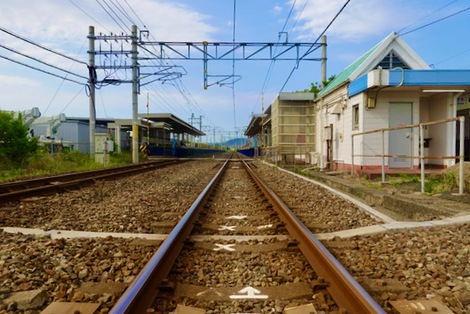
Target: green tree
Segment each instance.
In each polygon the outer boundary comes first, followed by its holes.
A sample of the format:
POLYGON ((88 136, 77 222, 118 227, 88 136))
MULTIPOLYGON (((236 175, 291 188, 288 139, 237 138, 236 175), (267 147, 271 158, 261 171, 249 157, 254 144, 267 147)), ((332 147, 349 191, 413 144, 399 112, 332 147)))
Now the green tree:
POLYGON ((17 118, 14 118, 12 113, 0 111, 0 168, 6 169, 13 168, 22 168, 26 166, 30 158, 38 149, 37 139, 28 136, 28 130, 22 121, 21 116, 17 118))
MULTIPOLYGON (((311 85, 310 89, 305 89, 302 91, 299 92, 307 92, 314 93, 316 96, 322 89, 321 84, 317 82, 313 83, 311 83, 311 85)), ((323 85, 326 87, 332 81, 336 78, 336 75, 333 75, 329 77, 328 80, 323 82, 323 85)))

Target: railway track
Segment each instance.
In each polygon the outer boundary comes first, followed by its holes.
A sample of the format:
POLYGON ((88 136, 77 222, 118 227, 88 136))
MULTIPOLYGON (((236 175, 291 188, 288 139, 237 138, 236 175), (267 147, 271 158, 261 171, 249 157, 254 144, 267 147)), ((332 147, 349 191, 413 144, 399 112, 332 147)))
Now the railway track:
POLYGON ((210 310, 214 312, 283 312, 289 307, 314 312, 314 308, 329 311, 346 311, 350 313, 385 313, 382 309, 346 271, 275 194, 256 175, 243 161, 226 161, 220 170, 207 186, 113 308, 110 313, 138 313, 183 311, 210 310))
POLYGON ((62 174, 58 175, 38 178, 0 183, 0 203, 5 202, 14 201, 26 197, 30 197, 55 193, 82 187, 96 182, 102 180, 109 180, 125 176, 146 172, 177 163, 183 161, 171 160, 166 161, 154 161, 117 167, 80 172, 62 174))

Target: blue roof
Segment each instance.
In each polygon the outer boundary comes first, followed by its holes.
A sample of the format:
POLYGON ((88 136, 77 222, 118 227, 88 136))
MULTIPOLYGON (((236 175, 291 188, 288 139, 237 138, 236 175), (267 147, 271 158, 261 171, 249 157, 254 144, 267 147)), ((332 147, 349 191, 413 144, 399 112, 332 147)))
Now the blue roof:
MULTIPOLYGON (((470 70, 444 70, 430 69, 428 70, 389 70, 389 75, 388 84, 382 86, 402 86, 445 87, 457 87, 470 86, 470 70)), ((378 87, 376 86, 368 86, 368 81, 367 79, 369 72, 353 81, 349 84, 348 95, 350 97, 356 95, 366 90, 371 87, 378 87)))

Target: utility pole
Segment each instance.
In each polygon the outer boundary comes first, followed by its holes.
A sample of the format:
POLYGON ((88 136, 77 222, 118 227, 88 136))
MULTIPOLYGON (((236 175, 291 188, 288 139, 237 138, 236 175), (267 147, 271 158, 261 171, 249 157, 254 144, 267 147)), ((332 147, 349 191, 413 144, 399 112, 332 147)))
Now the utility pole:
POLYGON ((324 35, 321 37, 322 43, 322 47, 321 66, 321 88, 324 89, 325 87, 325 83, 323 83, 327 81, 327 73, 326 75, 327 70, 327 66, 326 62, 327 58, 327 46, 326 41, 327 43, 327 39, 326 35, 324 35))
MULTIPOLYGON (((203 131, 202 130, 202 117, 200 114, 199 119, 199 130, 203 131)), ((200 136, 199 138, 199 142, 201 145, 202 140, 202 136, 200 136)))
POLYGON ((139 90, 138 86, 139 80, 138 67, 138 63, 137 56, 138 58, 137 46, 138 41, 137 32, 137 26, 132 24, 132 44, 131 48, 132 62, 132 157, 133 163, 139 163, 139 138, 138 115, 138 96, 139 90))
POLYGON ((95 42, 94 27, 89 25, 89 33, 88 37, 89 41, 89 64, 88 68, 89 72, 89 108, 89 130, 90 152, 90 157, 94 160, 95 152, 95 130, 96 120, 95 97, 95 85, 96 81, 95 60, 95 42))
POLYGON ((147 91, 147 102, 146 106, 147 112, 147 146, 151 145, 150 144, 150 128, 149 111, 149 94, 147 91))

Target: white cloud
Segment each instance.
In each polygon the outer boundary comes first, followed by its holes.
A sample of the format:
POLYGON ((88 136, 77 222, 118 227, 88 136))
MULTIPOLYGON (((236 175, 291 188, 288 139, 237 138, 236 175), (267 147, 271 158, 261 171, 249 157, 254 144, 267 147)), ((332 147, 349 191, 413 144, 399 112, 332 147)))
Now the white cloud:
MULTIPOLYGON (((121 33, 123 27, 128 33, 132 22, 121 14, 119 18, 114 18, 122 25, 121 29, 95 0, 45 1, 14 0, 3 3, 0 12, 0 19, 4 27, 27 38, 34 38, 34 41, 54 49, 61 47, 75 47, 72 51, 76 52, 87 40, 88 26, 94 25, 97 33, 108 33, 108 31, 115 33, 121 33), (88 16, 83 12, 87 12, 88 16)), ((207 22, 211 18, 188 7, 160 0, 146 0, 134 1, 128 0, 133 9, 139 15, 140 21, 129 8, 125 6, 127 13, 139 27, 143 28, 141 20, 145 23, 147 27, 158 40, 187 41, 192 41, 204 39, 209 40, 216 29, 207 22)), ((110 13, 110 9, 103 5, 110 13)), ((112 8, 117 12, 117 8, 112 8)))
POLYGON ((273 9, 273 13, 276 14, 280 14, 282 11, 282 7, 280 5, 276 4, 273 9))
MULTIPOLYGON (((401 10, 399 5, 392 1, 368 0, 363 0, 359 1, 352 1, 348 4, 328 30, 326 34, 338 40, 352 42, 359 41, 372 35, 382 34, 384 32, 390 32, 396 29, 398 25, 402 25, 401 21, 405 21, 408 10, 401 10)), ((302 12, 303 3, 296 5, 296 20, 301 13, 296 29, 299 34, 298 38, 302 40, 312 40, 316 39, 345 4, 345 0, 311 0, 302 12)))
POLYGON ((0 75, 0 85, 5 88, 15 87, 18 86, 22 86, 23 88, 34 87, 39 87, 41 84, 37 81, 32 79, 24 78, 26 77, 10 76, 0 75))

